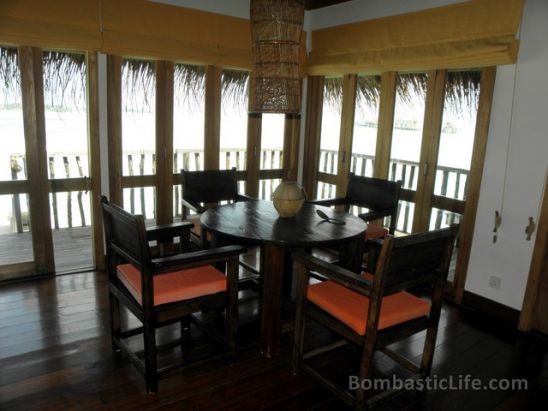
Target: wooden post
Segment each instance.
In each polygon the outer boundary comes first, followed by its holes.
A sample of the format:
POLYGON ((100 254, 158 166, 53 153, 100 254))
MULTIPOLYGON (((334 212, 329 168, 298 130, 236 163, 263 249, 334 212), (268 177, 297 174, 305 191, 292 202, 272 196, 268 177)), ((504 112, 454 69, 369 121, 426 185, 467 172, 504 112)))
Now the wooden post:
POLYGON ((222 68, 214 66, 207 66, 205 77, 206 81, 205 86, 205 107, 204 146, 204 170, 219 170, 220 138, 221 106, 221 90, 222 68))
POLYGON ((393 129, 395 107, 397 76, 396 72, 384 72, 381 77, 381 90, 379 106, 379 116, 377 134, 377 140, 374 167, 374 177, 387 179, 388 175, 393 129))
POLYGON ((282 167, 284 171, 284 180, 295 181, 297 180, 299 153, 299 142, 301 118, 300 114, 286 114, 285 118, 284 129, 283 163, 282 167))
POLYGON ((340 131, 339 152, 337 169, 338 171, 336 194, 337 197, 345 197, 347 189, 350 169, 354 123, 357 79, 357 75, 352 74, 350 75, 345 75, 343 79, 343 90, 342 107, 340 131))
POLYGON ((156 61, 156 159, 156 196, 157 224, 168 224, 173 222, 173 159, 172 155, 173 151, 173 121, 174 99, 174 63, 165 61, 156 61))
POLYGON ((108 137, 109 178, 109 196, 112 203, 122 206, 123 204, 121 177, 122 177, 122 85, 121 74, 122 60, 120 56, 107 55, 107 85, 108 137))
POLYGON ((27 173, 29 184, 29 211, 32 228, 33 249, 36 268, 36 274, 50 274, 55 272, 53 242, 51 227, 49 200, 49 193, 45 127, 45 119, 43 89, 42 64, 43 54, 41 48, 19 47, 19 53, 21 77, 22 102, 27 165, 27 173))
POLYGON ((443 110, 445 97, 445 87, 447 75, 447 70, 437 70, 429 73, 427 83, 427 93, 425 107, 424 121, 419 170, 413 227, 413 232, 428 231, 431 211, 432 196, 434 188, 443 114, 443 110))
POLYGON ((88 168, 87 172, 90 177, 89 184, 91 208, 92 244, 95 267, 99 270, 104 270, 106 266, 103 239, 102 210, 99 197, 101 193, 101 174, 100 151, 99 97, 99 85, 98 56, 96 52, 89 52, 86 54, 87 80, 87 99, 88 115, 87 119, 88 123, 88 168))
POLYGON ((246 194, 253 197, 258 197, 259 193, 260 152, 261 146, 262 115, 259 113, 248 113, 247 134, 246 171, 246 194))
POLYGON ((304 164, 303 185, 310 198, 316 198, 316 192, 318 169, 320 150, 320 141, 323 103, 324 76, 311 76, 308 78, 306 123, 305 132, 304 164))

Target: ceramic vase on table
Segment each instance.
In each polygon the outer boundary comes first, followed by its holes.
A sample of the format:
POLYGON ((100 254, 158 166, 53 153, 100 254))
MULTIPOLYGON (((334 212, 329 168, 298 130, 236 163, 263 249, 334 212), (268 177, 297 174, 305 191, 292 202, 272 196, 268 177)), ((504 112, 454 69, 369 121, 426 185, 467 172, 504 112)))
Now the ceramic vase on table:
POLYGON ((301 209, 306 197, 304 190, 296 181, 284 181, 276 188, 272 195, 272 199, 274 206, 281 218, 289 218, 295 216, 301 209))

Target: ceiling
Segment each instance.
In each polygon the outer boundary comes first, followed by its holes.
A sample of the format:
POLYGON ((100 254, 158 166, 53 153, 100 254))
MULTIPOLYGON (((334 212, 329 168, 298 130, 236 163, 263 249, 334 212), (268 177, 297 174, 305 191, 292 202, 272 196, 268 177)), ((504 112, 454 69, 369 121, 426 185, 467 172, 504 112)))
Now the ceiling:
POLYGON ((351 0, 304 0, 306 10, 311 10, 325 7, 337 4, 346 2, 351 0))

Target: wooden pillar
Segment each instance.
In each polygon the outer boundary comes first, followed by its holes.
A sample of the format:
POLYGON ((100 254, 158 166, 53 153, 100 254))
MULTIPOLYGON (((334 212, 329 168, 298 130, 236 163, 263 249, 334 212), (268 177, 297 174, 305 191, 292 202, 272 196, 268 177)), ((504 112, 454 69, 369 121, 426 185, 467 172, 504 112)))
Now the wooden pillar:
POLYGON ((157 61, 156 64, 156 179, 156 196, 157 224, 168 224, 173 222, 173 121, 174 99, 174 63, 165 61, 157 61))
POLYGON ((107 55, 107 115, 108 137, 109 182, 109 199, 113 203, 123 207, 122 185, 121 183, 122 173, 122 79, 121 74, 122 60, 120 56, 107 55))
POLYGON ((219 170, 220 136, 221 110, 221 90, 222 68, 214 66, 207 66, 205 78, 205 121, 204 132, 205 136, 204 153, 204 170, 219 170))
POLYGON ((428 73, 423 131, 419 169, 419 173, 413 225, 413 232, 428 231, 431 208, 432 196, 434 188, 439 147, 445 95, 445 86, 447 75, 446 70, 436 70, 428 73))
POLYGON ((388 175, 391 149, 394 119, 396 93, 397 73, 393 72, 384 72, 381 77, 381 90, 379 106, 379 114, 377 134, 377 139, 374 168, 374 177, 387 179, 388 175))
POLYGON ((99 198, 101 191, 100 139, 99 110, 99 88, 98 57, 97 52, 88 52, 86 55, 87 83, 86 92, 87 90, 88 134, 88 175, 90 176, 91 208, 92 244, 95 269, 101 270, 105 270, 105 255, 103 241, 102 210, 99 198))
POLYGON ((316 193, 319 157, 320 153, 320 143, 323 101, 324 81, 324 76, 310 76, 308 79, 306 119, 304 155, 303 185, 310 198, 316 198, 316 193))
POLYGON ((27 173, 29 184, 29 211, 32 228, 33 251, 36 269, 36 274, 51 274, 55 272, 53 242, 51 227, 49 200, 49 185, 48 181, 44 101, 43 90, 43 75, 42 70, 43 54, 41 49, 29 47, 20 47, 18 52, 20 61, 21 77, 22 103, 27 165, 27 173))

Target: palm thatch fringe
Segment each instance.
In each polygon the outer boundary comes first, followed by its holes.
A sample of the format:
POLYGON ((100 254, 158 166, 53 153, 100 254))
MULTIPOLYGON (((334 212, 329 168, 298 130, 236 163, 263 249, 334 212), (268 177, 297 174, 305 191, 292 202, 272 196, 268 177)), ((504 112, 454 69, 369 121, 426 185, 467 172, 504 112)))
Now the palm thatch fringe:
MULTIPOLYGON (((44 51, 44 97, 46 106, 58 109, 85 108, 85 58, 84 54, 44 51)), ((151 111, 154 106, 155 86, 155 61, 124 59, 122 69, 124 111, 151 111)), ((474 112, 477 108, 479 94, 480 70, 449 72, 446 85, 446 101, 449 109, 458 114, 468 109, 474 112)), ((175 64, 175 94, 178 104, 186 104, 191 107, 201 105, 204 99, 205 89, 205 70, 203 66, 175 64)), ((21 104, 20 97, 20 77, 16 48, 0 47, 0 104, 5 106, 21 104)), ((224 105, 247 109, 249 80, 249 72, 226 69, 222 73, 222 92, 224 105)), ((397 82, 397 94, 406 104, 413 104, 414 95, 424 96, 426 92, 426 73, 417 74, 399 74, 397 82)), ((380 92, 380 76, 358 76, 357 96, 358 104, 378 105, 380 92)), ((335 109, 340 110, 342 101, 342 77, 325 78, 324 100, 335 109)))
MULTIPOLYGON (((477 70, 471 71, 457 71, 448 73, 446 84, 446 107, 455 114, 460 115, 476 112, 478 103, 481 72, 477 70)), ((398 74, 397 79, 396 92, 402 102, 410 106, 416 103, 415 98, 420 97, 424 99, 426 95, 427 73, 413 73, 411 74, 398 74)), ((380 76, 358 76, 357 83, 357 104, 375 106, 379 105, 380 89, 380 76)), ((326 77, 324 83, 324 100, 335 110, 340 112, 342 103, 343 83, 343 77, 326 77)))
POLYGON ((248 106, 249 84, 249 72, 243 71, 225 69, 222 73, 222 77, 221 81, 223 106, 226 107, 230 105, 241 110, 247 110, 248 106))

